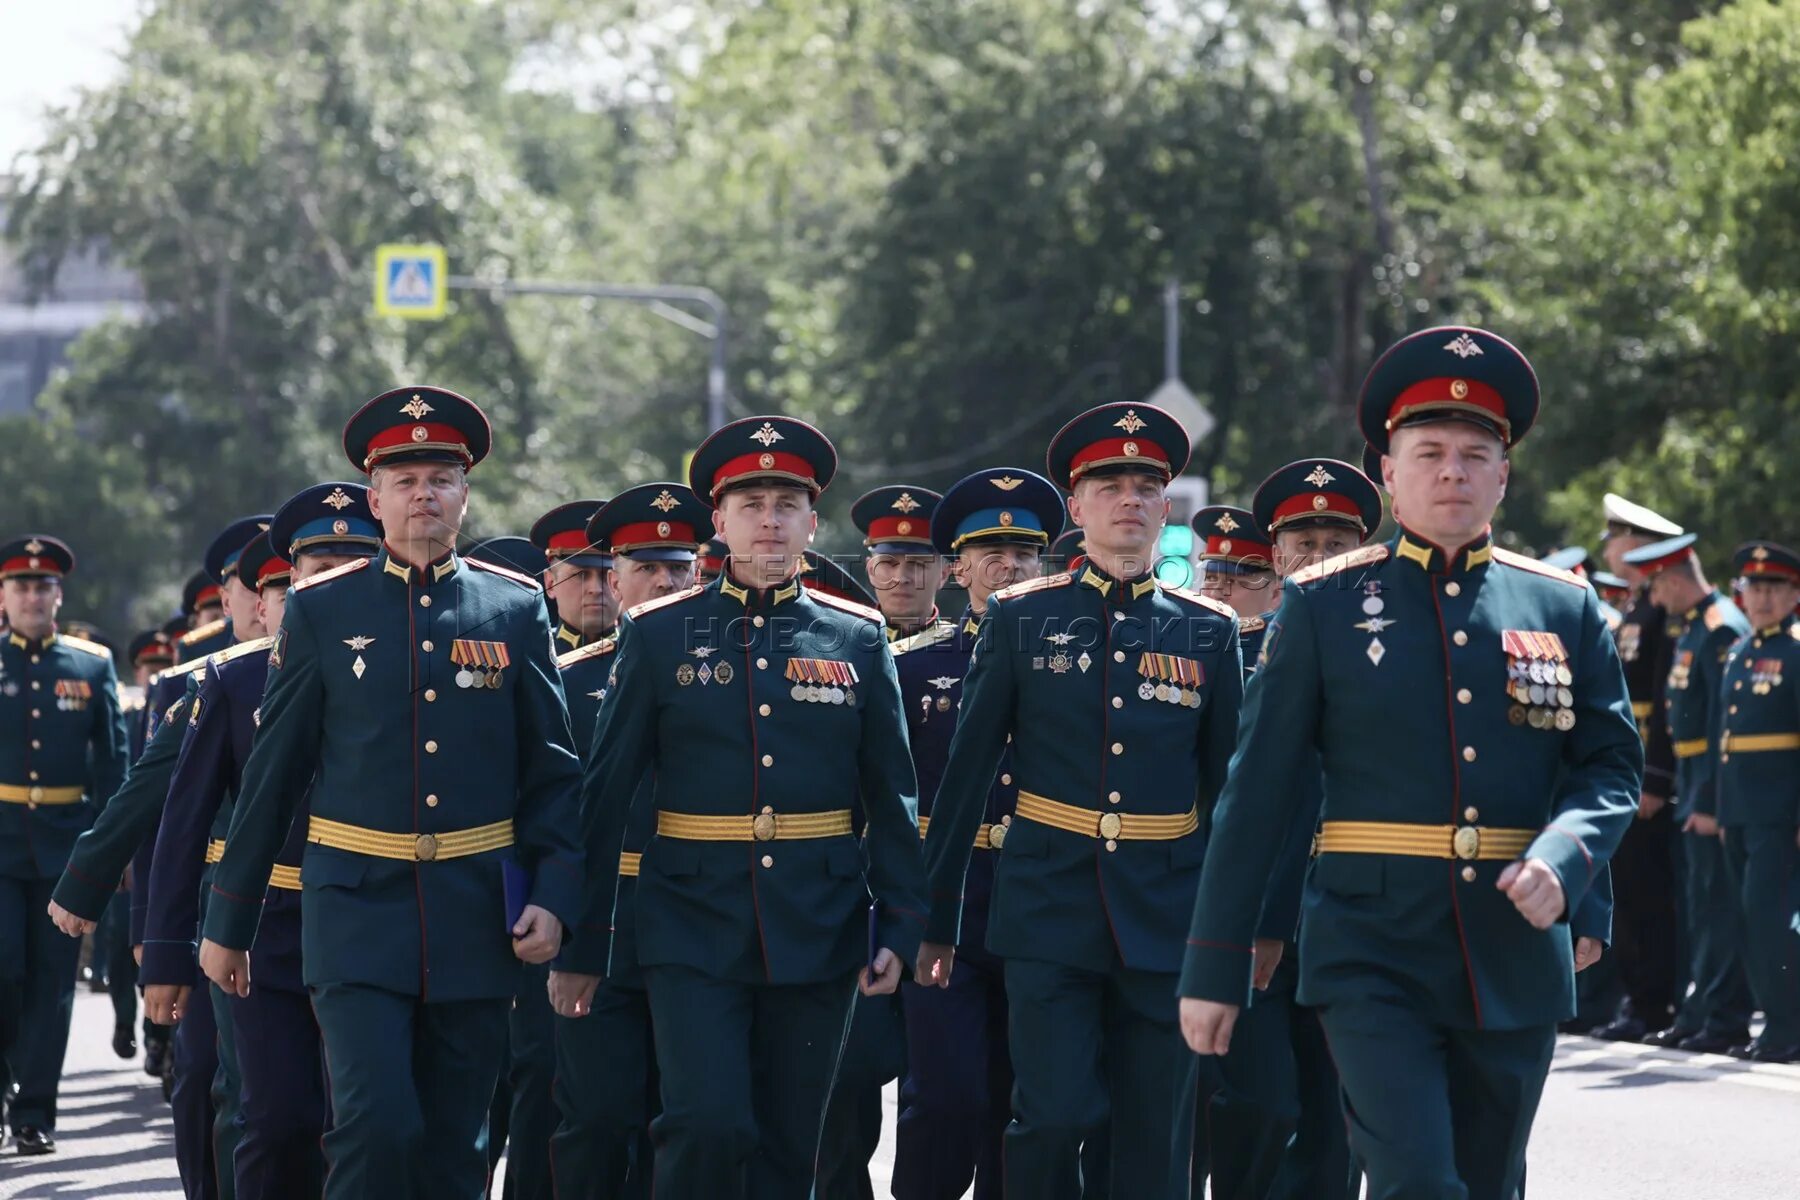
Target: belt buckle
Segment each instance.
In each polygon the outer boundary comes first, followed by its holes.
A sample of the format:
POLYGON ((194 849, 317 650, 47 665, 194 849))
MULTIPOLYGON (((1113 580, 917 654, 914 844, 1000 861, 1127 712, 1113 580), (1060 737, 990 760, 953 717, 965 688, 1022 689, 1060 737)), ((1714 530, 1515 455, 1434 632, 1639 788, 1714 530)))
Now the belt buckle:
POLYGON ((28 804, 34 809, 43 799, 45 794, 43 787, 34 785, 29 788, 28 795, 28 804))
POLYGON ((1466 861, 1477 860, 1480 851, 1481 833, 1478 827, 1471 825, 1457 827, 1453 836, 1452 847, 1457 858, 1466 861))
POLYGON ((769 811, 755 815, 751 826, 754 839, 759 842, 766 842, 775 840, 777 832, 777 820, 775 815, 769 811))
POLYGON ((434 861, 438 853, 438 842, 435 836, 431 834, 423 834, 416 837, 414 848, 414 856, 416 861, 427 862, 434 861))
POLYGON ((1122 828, 1122 820, 1120 814, 1113 812, 1108 812, 1101 815, 1099 822, 1099 835, 1109 841, 1118 840, 1122 828))

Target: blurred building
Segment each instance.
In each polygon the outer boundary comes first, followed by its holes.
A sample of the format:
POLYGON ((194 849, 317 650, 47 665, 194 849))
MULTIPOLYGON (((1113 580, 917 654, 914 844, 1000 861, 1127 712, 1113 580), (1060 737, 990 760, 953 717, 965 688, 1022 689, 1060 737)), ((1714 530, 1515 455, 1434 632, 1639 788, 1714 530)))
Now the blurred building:
MULTIPOLYGON (((10 245, 0 239, 0 417, 28 411, 66 357, 71 344, 87 329, 113 316, 136 316, 142 309, 142 294, 135 277, 109 262, 100 248, 90 248, 65 260, 49 293, 34 297, 10 245)), ((6 227, 12 181, 0 175, 0 232, 6 227)))

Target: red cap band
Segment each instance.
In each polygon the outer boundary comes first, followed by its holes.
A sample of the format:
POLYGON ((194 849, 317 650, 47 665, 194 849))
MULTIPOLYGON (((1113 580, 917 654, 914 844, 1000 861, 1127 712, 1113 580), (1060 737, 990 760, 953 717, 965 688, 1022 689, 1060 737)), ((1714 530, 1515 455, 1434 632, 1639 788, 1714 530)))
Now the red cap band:
POLYGON ((201 608, 221 601, 222 589, 217 585, 210 584, 199 589, 196 594, 193 606, 196 611, 201 608))
POLYGON ((22 575, 37 575, 61 577, 62 572, 55 559, 47 555, 23 556, 0 562, 0 578, 22 575))
POLYGON ((909 517, 883 516, 871 520, 866 539, 869 544, 897 541, 913 541, 927 546, 931 545, 929 522, 909 517))
POLYGON ((772 451, 761 451, 732 458, 720 466, 711 482, 710 493, 716 497, 721 490, 731 484, 761 476, 790 481, 815 493, 819 490, 811 463, 802 456, 772 451))
POLYGON ((1272 567, 1272 547, 1265 543, 1249 538, 1215 535, 1207 538, 1201 557, 1215 559, 1231 559, 1244 562, 1260 561, 1272 567))
POLYGON ((553 555, 559 552, 566 554, 580 553, 592 549, 599 553, 599 547, 593 544, 582 529, 561 531, 550 536, 545 552, 553 555))
POLYGON ((389 455, 410 450, 435 450, 448 451, 459 455, 466 466, 474 462, 465 435, 452 425, 420 422, 393 426, 372 438, 365 453, 364 470, 368 469, 389 455))
POLYGON ((1685 546, 1677 551, 1656 559, 1633 564, 1639 571, 1648 576, 1687 561, 1695 556, 1690 546, 1685 546))
POLYGON ((1099 441, 1084 448, 1073 457, 1069 471, 1071 484, 1076 481, 1086 472, 1098 466, 1122 465, 1151 468, 1166 479, 1170 476, 1169 455, 1158 443, 1138 438, 1113 438, 1099 441))
POLYGON ((1778 576, 1800 582, 1800 571, 1788 564, 1771 559, 1751 559, 1746 561, 1740 573, 1745 577, 1759 577, 1778 576))
POLYGON ((1275 530, 1294 520, 1308 517, 1325 518, 1342 518, 1362 531, 1364 523, 1361 509, 1348 497, 1338 492, 1320 492, 1292 496, 1276 507, 1271 530, 1275 530))
POLYGON ((1409 386, 1396 398, 1387 415, 1386 428, 1391 432, 1405 419, 1421 412, 1443 410, 1465 412, 1481 416, 1497 425, 1506 439, 1510 442, 1510 425, 1504 400, 1496 390, 1483 382, 1449 377, 1440 377, 1422 380, 1409 386))
POLYGON ((698 542, 693 525, 684 522, 668 521, 632 523, 621 525, 607 539, 609 547, 614 552, 630 554, 633 549, 654 546, 694 546, 698 542))
POLYGON ((291 576, 292 564, 288 561, 279 557, 271 557, 260 565, 257 574, 257 585, 259 589, 277 580, 285 580, 291 576))

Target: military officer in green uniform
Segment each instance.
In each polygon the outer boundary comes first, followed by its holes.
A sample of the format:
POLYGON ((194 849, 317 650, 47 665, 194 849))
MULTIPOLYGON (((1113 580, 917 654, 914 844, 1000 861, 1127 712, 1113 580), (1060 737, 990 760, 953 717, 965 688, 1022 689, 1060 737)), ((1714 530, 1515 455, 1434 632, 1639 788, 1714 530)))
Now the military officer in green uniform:
POLYGON ((1267 614, 1272 612, 1281 595, 1272 560, 1273 547, 1266 536, 1255 529, 1250 510, 1228 505, 1211 505, 1198 510, 1189 521, 1200 541, 1198 552, 1201 594, 1232 608, 1239 618, 1240 645, 1245 661, 1246 676, 1252 672, 1267 614))
POLYGON ((619 611, 606 576, 612 564, 607 553, 587 541, 586 526, 604 502, 596 498, 560 504, 536 520, 528 537, 549 559, 543 577, 546 595, 558 620, 555 635, 558 655, 583 647, 613 632, 619 611))
POLYGON ((1664 719, 1676 765, 1675 820, 1681 832, 1685 885, 1683 891, 1692 989, 1682 1001, 1671 1029, 1687 1031, 1674 1045, 1694 1052, 1723 1053, 1748 1041, 1752 1002, 1743 962, 1743 919, 1719 834, 1717 762, 1724 668, 1732 644, 1752 630, 1739 608, 1707 581, 1693 547, 1698 535, 1690 533, 1645 545, 1624 555, 1624 562, 1647 577, 1650 601, 1672 616, 1676 633, 1666 686, 1664 719))
POLYGON ((1800 673, 1800 627, 1793 616, 1800 599, 1800 553, 1770 541, 1754 541, 1739 547, 1733 557, 1752 634, 1736 643, 1726 669, 1719 761, 1718 815, 1727 864, 1741 900, 1745 932, 1745 962, 1753 993, 1767 1020, 1757 1039, 1731 1050, 1735 1056, 1758 1062, 1800 1062, 1800 905, 1794 886, 1800 870, 1800 703, 1788 682, 1800 673))
POLYGON ((537 580, 460 557, 454 549, 470 496, 466 473, 486 456, 492 438, 487 418, 472 401, 444 389, 414 385, 379 395, 350 418, 343 437, 347 457, 370 476, 370 506, 384 533, 382 552, 310 578, 290 592, 273 649, 260 722, 207 908, 200 966, 226 992, 245 996, 253 984, 248 959, 270 874, 301 800, 312 789, 302 876, 302 970, 320 1024, 329 1077, 332 1124, 324 1139, 327 1200, 380 1196, 477 1199, 487 1191, 484 1125, 506 1045, 507 1013, 523 964, 553 957, 581 892, 580 852, 572 836, 579 771, 552 657, 548 611, 537 580))
POLYGON ((1575 577, 1493 546, 1490 522, 1507 484, 1509 448, 1527 433, 1539 406, 1535 374, 1515 347, 1482 329, 1451 327, 1421 331, 1394 345, 1371 369, 1358 406, 1364 438, 1378 449, 1400 532, 1389 542, 1352 551, 1291 576, 1265 639, 1200 885, 1181 984, 1183 1033, 1202 1055, 1224 1054, 1253 983, 1253 944, 1271 873, 1305 795, 1297 746, 1316 745, 1324 773, 1323 810, 1301 923, 1299 1002, 1317 1007, 1343 1084, 1351 1140, 1376 1199, 1512 1200, 1520 1185, 1528 1136, 1550 1060, 1556 1023, 1574 1011, 1572 952, 1566 917, 1589 890, 1635 810, 1642 760, 1618 659, 1592 590, 1575 577))
POLYGON ((1169 508, 1165 487, 1188 463, 1189 439, 1172 416, 1152 406, 1120 403, 1090 409, 1059 430, 1048 452, 1049 478, 1072 492, 1069 511, 1084 533, 1087 557, 1079 572, 1023 583, 991 596, 962 694, 961 710, 925 844, 933 912, 916 974, 921 982, 949 983, 961 922, 966 876, 998 763, 1010 740, 1018 802, 995 873, 986 947, 1004 960, 1015 1083, 1013 1121, 1005 1136, 1005 1195, 1035 1200, 1078 1194, 1081 1144, 1099 1127, 1110 1131, 1112 1193, 1147 1200, 1187 1195, 1194 1062, 1182 1053, 1173 991, 1213 801, 1225 778, 1243 687, 1236 615, 1226 606, 1153 578, 1157 542, 1169 508))
MULTIPOLYGON (((876 488, 860 496, 851 507, 851 521, 863 535, 866 554, 864 567, 872 593, 864 591, 839 565, 826 558, 801 578, 807 587, 817 587, 815 580, 850 591, 846 597, 879 608, 892 642, 948 624, 939 617, 935 596, 948 579, 949 565, 931 545, 930 524, 941 494, 915 485, 897 484, 876 488)), ((874 1187, 867 1168, 878 1147, 882 1122, 882 1088, 906 1069, 905 1027, 899 994, 857 998, 823 1124, 814 1193, 815 1200, 874 1200, 874 1187)))
POLYGON ((1676 764, 1663 712, 1674 639, 1669 616, 1652 600, 1646 579, 1625 559, 1632 551, 1684 532, 1682 528, 1657 512, 1613 492, 1603 496, 1604 560, 1630 587, 1615 635, 1645 753, 1644 783, 1637 818, 1627 832, 1611 864, 1617 888, 1614 957, 1622 995, 1616 1016, 1592 1032, 1598 1038, 1673 1046, 1699 1030, 1675 1023, 1676 1007, 1686 990, 1687 966, 1682 951, 1682 836, 1674 819, 1676 764))
MULTIPOLYGON (((559 1200, 643 1200, 649 1196, 653 1165, 648 1126, 657 1104, 658 1081, 649 1006, 635 951, 635 891, 642 855, 655 830, 655 808, 649 797, 650 775, 640 782, 620 852, 616 896, 595 895, 559 959, 559 969, 604 977, 585 1012, 556 1019, 556 1101, 562 1120, 550 1144, 559 1200)), ((599 509, 586 528, 585 539, 610 558, 609 583, 618 611, 626 611, 690 588, 699 536, 709 514, 687 485, 656 481, 627 489, 599 509)), ((590 755, 618 639, 614 635, 558 657, 578 749, 590 755)))
POLYGON ((70 547, 49 535, 28 535, 0 543, 0 601, 11 627, 0 641, 0 983, 0 1081, 9 1087, 12 1146, 22 1156, 53 1153, 59 1085, 72 1012, 79 943, 59 936, 46 912, 54 883, 67 863, 75 840, 93 821, 96 807, 118 787, 127 767, 127 737, 111 655, 97 644, 59 635, 56 620, 63 598, 62 581, 75 567, 70 547))
MULTIPOLYGON (((822 433, 801 421, 773 416, 734 421, 711 436, 690 460, 690 487, 714 509, 713 525, 731 551, 723 573, 713 584, 640 605, 624 616, 584 786, 590 912, 616 892, 621 845, 635 806, 652 806, 656 831, 643 852, 635 893, 637 953, 653 1019, 664 1111, 652 1122, 657 1198, 805 1200, 811 1189, 822 1113, 855 990, 893 992, 920 936, 924 902, 912 772, 894 665, 879 612, 800 586, 803 551, 816 530, 815 500, 834 474, 836 453, 822 433), (854 835, 860 809, 863 845, 854 835)), ((590 970, 552 974, 557 1011, 571 1017, 589 1008, 597 980, 590 970)), ((570 951, 605 933, 583 927, 570 951)))

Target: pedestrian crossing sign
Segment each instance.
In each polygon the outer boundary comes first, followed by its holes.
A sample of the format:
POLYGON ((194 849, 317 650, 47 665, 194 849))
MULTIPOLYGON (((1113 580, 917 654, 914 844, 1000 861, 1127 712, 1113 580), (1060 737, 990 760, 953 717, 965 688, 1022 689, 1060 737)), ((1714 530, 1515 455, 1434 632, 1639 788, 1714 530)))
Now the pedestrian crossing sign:
POLYGON ((447 257, 443 246, 432 244, 383 244, 377 248, 374 303, 377 315, 414 319, 437 320, 445 316, 447 296, 447 257))

